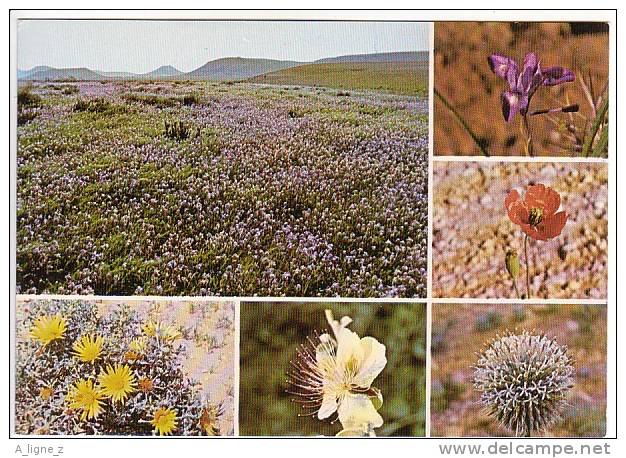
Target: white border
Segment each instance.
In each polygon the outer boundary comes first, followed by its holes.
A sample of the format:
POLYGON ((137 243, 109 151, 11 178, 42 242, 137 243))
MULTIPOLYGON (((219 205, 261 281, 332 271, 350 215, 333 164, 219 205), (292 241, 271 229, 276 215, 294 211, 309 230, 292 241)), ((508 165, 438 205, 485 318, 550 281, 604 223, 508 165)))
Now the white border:
MULTIPOLYGON (((11 60, 11 70, 16 68, 15 50, 16 30, 15 23, 18 18, 58 18, 179 19, 258 19, 343 20, 401 20, 405 21, 466 20, 480 20, 573 21, 577 20, 596 21, 606 21, 610 23, 610 126, 616 126, 616 96, 614 90, 616 79, 616 46, 615 13, 611 11, 471 11, 319 11, 312 10, 284 11, 101 11, 70 11, 56 12, 44 11, 12 12, 10 16, 11 60)), ((607 316, 609 332, 607 343, 608 348, 607 395, 607 436, 614 436, 617 432, 612 408, 615 404, 615 352, 617 337, 616 306, 616 234, 614 230, 617 215, 616 210, 616 128, 611 128, 609 143, 609 263, 607 316)), ((577 163, 577 158, 525 158, 456 156, 452 157, 438 156, 433 161, 452 160, 530 161, 553 162, 567 161, 577 163)), ((290 298, 177 297, 132 296, 138 300, 178 300, 284 301, 290 298)), ((413 302, 407 299, 307 298, 291 298, 300 302, 344 301, 349 302, 413 302)), ((317 456, 324 451, 350 450, 341 445, 344 441, 333 441, 331 446, 317 446, 310 450, 299 449, 299 455, 317 456)), ((15 115, 10 117, 11 161, 10 173, 14 187, 16 182, 15 169, 15 115)), ((15 218, 10 221, 11 233, 9 256, 11 260, 10 267, 11 278, 15 280, 15 218)), ((107 450, 89 450, 93 456, 110 455, 113 448, 124 449, 111 444, 128 444, 127 440, 107 441, 107 450)), ((8 284, 11 304, 9 315, 10 323, 15 321, 15 284, 8 284)), ((12 91, 10 104, 11 112, 15 113, 16 105, 15 101, 16 71, 11 71, 10 76, 12 91)), ((375 441, 367 444, 369 452, 388 453, 387 447, 378 445, 385 442, 375 441)), ((143 441, 143 454, 152 451, 159 455, 161 445, 143 441)), ((458 299, 463 303, 505 303, 505 300, 481 299, 458 299)), ((412 300, 417 303, 426 303, 429 316, 432 303, 430 285, 427 298, 412 300)), ((229 449, 220 446, 219 442, 212 442, 213 452, 228 453, 229 449)), ((15 209, 15 189, 13 187, 9 203, 10 209, 15 209)), ((84 299, 95 299, 99 296, 61 296, 65 299, 76 297, 84 299)), ((428 154, 432 156, 432 129, 430 129, 428 154)), ((604 160, 580 158, 580 162, 600 162, 604 160)), ((439 303, 453 302, 457 299, 435 299, 439 303)), ((607 303, 607 301, 581 301, 580 303, 607 303)), ((11 419, 14 413, 14 402, 10 402, 11 419)), ((120 296, 106 296, 106 300, 120 299, 120 296)), ((429 114, 429 123, 432 127, 432 105, 429 114)), ((6 354, 2 357, 5 364, 10 363, 6 354)), ((14 348, 14 334, 10 333, 11 344, 14 348)), ((270 440, 268 446, 277 445, 278 441, 270 440)), ((433 102, 431 83, 429 105, 433 102)), ((76 445, 75 449, 87 450, 87 448, 76 445)), ((579 303, 575 300, 569 300, 562 303, 579 303)), ((6 381, 2 381, 2 387, 7 388, 6 381)), ((557 299, 545 302, 560 303, 557 299)), ((429 254, 429 282, 431 258, 429 254)), ((432 184, 432 177, 429 177, 429 188, 432 184)), ((543 303, 534 299, 531 303, 543 303)), ((430 331, 430 317, 427 325, 430 331)), ((46 444, 58 442, 51 440, 46 444)), ((430 332, 427 337, 429 346, 430 332)))

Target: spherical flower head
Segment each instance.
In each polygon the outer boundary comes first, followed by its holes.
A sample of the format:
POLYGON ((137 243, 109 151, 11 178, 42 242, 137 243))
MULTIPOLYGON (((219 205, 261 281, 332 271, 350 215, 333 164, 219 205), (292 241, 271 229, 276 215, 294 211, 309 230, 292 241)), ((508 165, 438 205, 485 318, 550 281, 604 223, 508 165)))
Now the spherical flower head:
POLYGON ((75 384, 68 395, 67 400, 70 408, 82 411, 81 420, 90 419, 88 420, 95 419, 103 410, 101 403, 101 401, 104 397, 103 393, 99 388, 95 387, 92 380, 79 379, 75 384))
POLYGON ((334 336, 325 333, 309 339, 307 344, 300 346, 295 360, 291 363, 292 369, 288 374, 288 382, 291 386, 290 393, 299 397, 293 400, 300 402, 304 408, 310 409, 309 414, 317 414, 318 419, 322 420, 336 413, 344 429, 372 429, 382 426, 383 420, 377 410, 382 404, 382 394, 371 384, 386 365, 385 346, 372 337, 361 337, 346 327, 351 323, 350 317, 344 317, 339 321, 334 320, 331 311, 327 309, 326 316, 334 336))
POLYGON ((128 395, 136 391, 136 381, 135 376, 132 372, 130 367, 125 364, 123 365, 116 364, 114 368, 109 364, 103 374, 100 374, 98 381, 104 395, 110 398, 115 402, 120 402, 124 403, 128 395))
POLYGON ((521 227, 522 231, 530 237, 536 240, 546 241, 560 235, 566 223, 568 217, 565 211, 557 212, 561 203, 561 199, 559 194, 551 188, 540 184, 528 186, 523 200, 517 190, 511 190, 505 200, 505 208, 511 221, 521 227))
POLYGON ((46 346, 54 340, 63 338, 67 328, 67 321, 60 315, 58 314, 54 316, 42 316, 37 319, 31 329, 30 334, 31 337, 46 346))
POLYGON ((177 416, 176 411, 169 408, 162 408, 157 409, 153 416, 153 418, 150 422, 154 427, 155 432, 157 432, 161 436, 171 434, 177 427, 177 416))
POLYGON ((561 412, 566 405, 566 397, 573 384, 574 367, 567 351, 567 347, 558 345, 555 339, 550 339, 543 335, 535 335, 525 331, 518 335, 510 333, 494 338, 479 355, 474 374, 474 386, 481 394, 481 403, 487 410, 488 414, 497 419, 505 427, 519 436, 529 436, 532 432, 546 430, 560 419, 561 412))
POLYGON ((73 354, 81 361, 87 363, 94 363, 100 356, 102 352, 102 348, 105 340, 100 336, 84 335, 73 344, 73 354))

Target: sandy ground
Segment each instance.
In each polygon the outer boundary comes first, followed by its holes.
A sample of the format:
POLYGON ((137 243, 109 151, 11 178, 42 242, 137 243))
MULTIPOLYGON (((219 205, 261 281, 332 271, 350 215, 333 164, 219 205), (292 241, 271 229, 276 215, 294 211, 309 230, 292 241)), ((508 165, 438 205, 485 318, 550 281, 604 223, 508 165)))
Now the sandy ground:
MULTIPOLYGON (((510 249, 517 249, 523 266, 523 232, 510 221, 504 207, 504 199, 512 188, 523 194, 528 184, 541 183, 551 187, 561 195, 561 209, 569 213, 568 221, 560 236, 545 242, 530 240, 528 250, 531 263, 531 298, 605 298, 607 293, 607 187, 608 171, 605 163, 518 163, 434 162, 434 172, 432 269, 433 273, 433 297, 514 298, 515 294, 504 263, 506 252, 510 249)), ((521 293, 525 292, 524 279, 522 274, 517 282, 521 293)))

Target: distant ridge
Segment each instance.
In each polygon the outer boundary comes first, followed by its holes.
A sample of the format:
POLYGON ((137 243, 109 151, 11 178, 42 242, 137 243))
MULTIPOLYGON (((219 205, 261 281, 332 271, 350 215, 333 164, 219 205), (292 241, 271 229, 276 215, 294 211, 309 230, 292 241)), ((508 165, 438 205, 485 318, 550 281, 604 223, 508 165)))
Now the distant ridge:
POLYGON ((158 77, 162 76, 165 77, 178 76, 184 73, 170 65, 164 65, 150 72, 140 75, 147 77, 158 77))
POLYGON ((198 68, 190 72, 178 76, 182 78, 205 80, 216 80, 229 81, 248 78, 271 72, 301 65, 301 62, 289 61, 284 61, 268 59, 256 59, 236 57, 230 57, 210 61, 198 68))
POLYGON ((53 68, 51 67, 41 65, 43 66, 38 66, 34 67, 29 70, 19 70, 18 68, 18 78, 20 79, 25 77, 29 75, 29 74, 33 74, 37 72, 44 71, 51 69, 53 68))
POLYGON ((27 74, 21 79, 37 81, 62 80, 73 80, 86 81, 108 79, 104 76, 94 71, 87 68, 60 68, 62 69, 48 67, 47 69, 36 71, 32 71, 27 74))
POLYGON ((429 57, 429 51, 409 51, 407 52, 390 52, 384 53, 362 54, 347 55, 321 59, 315 61, 314 63, 360 63, 399 62, 427 62, 429 57))
POLYGON ((145 80, 143 79, 229 81, 244 80, 279 71, 302 66, 319 64, 352 63, 356 64, 375 63, 424 63, 428 61, 429 55, 428 51, 404 51, 381 53, 345 55, 321 59, 311 62, 288 61, 259 58, 228 57, 210 61, 190 72, 183 72, 170 65, 163 65, 152 71, 141 74, 127 72, 107 71, 95 71, 85 67, 77 68, 55 68, 47 66, 38 66, 28 70, 18 70, 18 79, 34 81, 69 80, 85 81, 108 80, 145 80))

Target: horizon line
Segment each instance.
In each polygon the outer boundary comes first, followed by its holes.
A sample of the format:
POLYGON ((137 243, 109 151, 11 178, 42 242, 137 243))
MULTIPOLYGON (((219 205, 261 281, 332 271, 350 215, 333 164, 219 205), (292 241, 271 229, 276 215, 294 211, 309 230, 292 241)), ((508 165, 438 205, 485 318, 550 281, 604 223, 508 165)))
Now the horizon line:
POLYGON ((169 66, 182 73, 189 73, 211 62, 227 59, 247 59, 251 60, 255 59, 264 60, 268 60, 280 62, 294 62, 304 64, 313 64, 321 60, 352 56, 361 56, 381 54, 417 53, 430 51, 427 49, 416 49, 418 50, 402 51, 372 52, 368 53, 343 54, 330 56, 308 61, 304 61, 289 59, 277 59, 266 57, 254 57, 228 56, 218 57, 207 61, 189 71, 184 71, 171 64, 166 64, 160 65, 146 72, 135 72, 127 70, 120 70, 114 69, 110 70, 100 69, 93 69, 86 66, 80 66, 58 67, 46 64, 38 64, 28 69, 21 69, 17 67, 17 71, 29 72, 38 67, 47 67, 58 70, 69 69, 85 69, 97 72, 114 72, 127 73, 139 75, 149 73, 160 68, 169 66))

